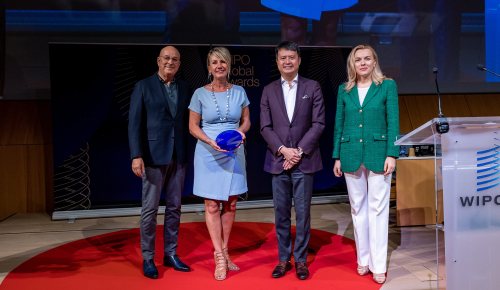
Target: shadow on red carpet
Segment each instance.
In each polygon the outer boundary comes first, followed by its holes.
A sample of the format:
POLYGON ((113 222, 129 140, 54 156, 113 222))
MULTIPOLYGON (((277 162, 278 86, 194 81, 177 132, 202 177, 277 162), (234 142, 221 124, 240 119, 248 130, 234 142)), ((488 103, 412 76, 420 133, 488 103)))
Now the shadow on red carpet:
MULTIPOLYGON (((277 244, 273 224, 264 223, 236 222, 233 227, 230 246, 230 253, 234 262, 240 266, 241 270, 236 272, 229 272, 226 281, 215 281, 213 277, 214 264, 212 247, 206 227, 204 223, 181 223, 178 254, 194 270, 188 273, 178 272, 161 265, 163 238, 157 238, 157 253, 155 258, 160 274, 159 280, 153 280, 143 277, 141 269, 142 261, 139 243, 139 229, 124 230, 83 239, 68 243, 42 253, 25 262, 9 273, 0 286, 0 290, 23 289, 78 290, 83 289, 102 290, 121 289, 125 290, 166 289, 172 290, 183 289, 204 289, 261 290, 330 289, 344 290, 361 289, 365 290, 380 289, 380 285, 373 282, 370 275, 362 277, 357 275, 354 240, 319 230, 312 230, 309 250, 308 263, 311 274, 309 279, 301 281, 296 278, 294 269, 279 279, 272 278, 271 273, 277 261, 277 244)), ((158 226, 158 237, 162 237, 163 233, 162 227, 158 226)))

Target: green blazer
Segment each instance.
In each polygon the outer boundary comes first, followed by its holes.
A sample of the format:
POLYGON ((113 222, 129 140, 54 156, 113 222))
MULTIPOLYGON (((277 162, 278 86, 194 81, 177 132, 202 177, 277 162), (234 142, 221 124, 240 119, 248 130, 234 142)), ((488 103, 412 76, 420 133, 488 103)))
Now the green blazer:
POLYGON ((397 85, 393 79, 385 79, 379 86, 372 82, 362 105, 360 105, 357 87, 352 88, 350 92, 345 91, 345 84, 341 85, 338 90, 334 134, 333 158, 340 159, 342 172, 355 172, 363 164, 368 169, 375 172, 382 172, 385 160, 387 156, 399 157, 399 147, 394 145, 399 133, 399 115, 397 85))

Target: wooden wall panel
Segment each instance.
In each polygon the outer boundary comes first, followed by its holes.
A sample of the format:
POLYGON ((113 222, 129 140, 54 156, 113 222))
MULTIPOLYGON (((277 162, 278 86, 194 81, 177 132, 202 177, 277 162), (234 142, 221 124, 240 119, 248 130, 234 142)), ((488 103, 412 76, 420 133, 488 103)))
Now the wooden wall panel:
POLYGON ((437 104, 437 97, 430 95, 407 95, 402 97, 406 104, 409 119, 412 127, 410 131, 418 127, 426 122, 431 119, 434 118, 438 115, 437 104))
POLYGON ((0 220, 11 215, 16 213, 45 212, 47 207, 48 201, 50 205, 53 200, 47 200, 47 196, 48 188, 47 184, 49 179, 51 184, 52 175, 51 174, 52 170, 48 170, 47 166, 53 162, 47 162, 46 149, 46 145, 0 145, 0 160, 2 160, 2 165, 0 165, 0 220))
POLYGON ((500 93, 497 94, 478 94, 468 95, 465 97, 469 107, 472 116, 500 116, 500 93))
POLYGON ((26 199, 27 175, 26 166, 27 162, 26 149, 24 145, 4 146, 0 145, 0 160, 3 160, 0 164, 0 221, 16 213, 21 213, 26 212, 26 199))
POLYGON ((53 177, 47 175, 45 166, 46 162, 45 150, 44 145, 28 145, 26 148, 27 161, 26 172, 27 176, 26 197, 26 212, 45 212, 46 206, 46 180, 53 177))
POLYGON ((51 213, 53 210, 54 201, 53 188, 53 171, 54 173, 53 164, 53 148, 52 144, 47 144, 43 146, 44 150, 45 162, 44 166, 45 170, 44 169, 45 175, 45 188, 43 188, 45 193, 45 212, 51 213))
MULTIPOLYGON (((406 112, 409 116, 404 116, 405 111, 400 111, 400 126, 406 130, 401 132, 407 133, 423 124, 433 118, 438 117, 438 100, 436 95, 408 95, 399 97, 406 106, 406 112), (412 126, 408 129, 408 122, 412 126)), ((441 105, 443 114, 448 117, 459 117, 474 116, 471 112, 469 103, 464 95, 456 94, 458 95, 442 95, 442 103, 441 105)))
POLYGON ((0 145, 14 144, 16 145, 23 144, 43 144, 52 143, 51 136, 51 126, 50 101, 0 101, 0 145))
POLYGON ((0 220, 15 213, 38 212, 45 212, 47 208, 47 187, 52 184, 52 171, 49 167, 53 164, 48 158, 52 158, 51 147, 52 140, 51 131, 52 126, 49 100, 37 101, 0 101, 0 161, 0 209, 0 220))
POLYGON ((442 106, 443 114, 448 117, 463 117, 472 116, 468 103, 464 95, 442 95, 442 106))
POLYGON ((406 102, 406 98, 404 96, 400 96, 399 101, 399 105, 400 125, 400 134, 405 134, 413 130, 414 127, 413 127, 410 119, 406 102))

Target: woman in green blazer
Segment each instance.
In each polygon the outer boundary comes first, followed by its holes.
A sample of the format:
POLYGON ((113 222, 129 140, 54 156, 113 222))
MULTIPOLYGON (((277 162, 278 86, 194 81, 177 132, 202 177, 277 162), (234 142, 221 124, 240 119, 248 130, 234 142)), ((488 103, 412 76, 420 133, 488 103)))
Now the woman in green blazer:
POLYGON ((378 62, 378 57, 373 48, 367 45, 357 45, 349 54, 347 62, 348 81, 340 86, 338 91, 334 135, 334 146, 333 157, 335 161, 333 171, 335 176, 341 177, 344 171, 350 201, 356 245, 358 266, 357 271, 359 275, 365 275, 372 271, 374 281, 378 283, 384 283, 386 278, 387 260, 388 228, 389 203, 391 180, 399 150, 394 144, 399 133, 398 95, 396 83, 391 79, 386 78, 381 71, 378 62))

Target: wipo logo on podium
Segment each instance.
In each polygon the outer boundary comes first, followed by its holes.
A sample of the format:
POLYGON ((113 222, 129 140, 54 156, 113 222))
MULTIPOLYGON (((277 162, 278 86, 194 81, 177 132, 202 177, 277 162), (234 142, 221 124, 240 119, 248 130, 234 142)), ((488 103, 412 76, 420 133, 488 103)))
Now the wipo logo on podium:
MULTIPOLYGON (((499 160, 500 150, 500 145, 495 144, 492 148, 486 150, 478 151, 477 154, 477 193, 499 186, 500 184, 500 164, 499 160)), ((495 138, 495 142, 499 140, 498 138, 495 138)))
POLYGON ((472 195, 460 196, 459 198, 461 207, 480 207, 490 205, 488 204, 500 205, 500 147, 499 143, 500 139, 494 137, 494 143, 491 148, 478 151, 476 151, 476 194, 472 195), (498 187, 498 193, 495 192, 498 187))

